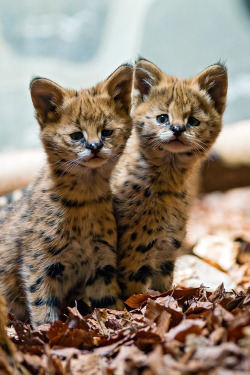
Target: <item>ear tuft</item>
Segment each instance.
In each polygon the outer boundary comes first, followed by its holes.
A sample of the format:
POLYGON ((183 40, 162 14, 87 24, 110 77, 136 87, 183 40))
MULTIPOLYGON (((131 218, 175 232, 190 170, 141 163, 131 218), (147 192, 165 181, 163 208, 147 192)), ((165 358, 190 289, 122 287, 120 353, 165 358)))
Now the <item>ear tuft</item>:
POLYGON ((32 101, 36 112, 36 116, 39 123, 42 128, 46 122, 51 121, 56 121, 58 118, 57 108, 62 104, 64 95, 64 89, 50 80, 44 78, 36 77, 31 81, 30 85, 30 89, 32 101))
POLYGON ((107 91, 109 95, 114 101, 116 105, 119 110, 124 110, 129 115, 131 108, 131 103, 132 99, 131 96, 133 76, 133 70, 130 64, 124 64, 115 70, 107 79, 104 83, 103 87, 102 92, 107 91))
POLYGON ((140 57, 137 61, 135 66, 134 81, 134 89, 135 105, 137 105, 144 101, 150 94, 152 87, 159 84, 163 73, 161 71, 157 66, 147 60, 140 57))
POLYGON ((228 84, 228 77, 227 70, 224 64, 219 63, 214 65, 210 66, 203 71, 194 78, 198 83, 201 89, 205 90, 207 92, 211 99, 215 108, 220 115, 223 115, 225 109, 226 103, 226 99, 228 84))

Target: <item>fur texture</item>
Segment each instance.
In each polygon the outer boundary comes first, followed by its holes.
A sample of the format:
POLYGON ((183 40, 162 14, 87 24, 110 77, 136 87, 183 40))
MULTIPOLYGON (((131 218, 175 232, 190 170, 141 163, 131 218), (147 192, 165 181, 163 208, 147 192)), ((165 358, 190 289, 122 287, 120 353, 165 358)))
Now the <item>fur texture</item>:
POLYGON ((134 83, 134 111, 133 116, 134 128, 126 146, 125 151, 116 167, 112 180, 112 189, 114 197, 116 219, 118 226, 118 246, 119 254, 118 258, 119 280, 125 299, 134 293, 145 293, 149 287, 164 292, 171 286, 174 266, 175 261, 185 235, 185 230, 189 209, 197 182, 196 177, 198 167, 216 139, 222 127, 222 116, 225 108, 227 88, 227 71, 220 63, 209 67, 192 79, 180 79, 176 77, 166 75, 151 62, 141 59, 135 64, 134 83))
POLYGON ((0 287, 10 310, 21 320, 29 319, 34 326, 59 319, 63 301, 69 302, 76 299, 88 301, 92 307, 110 307, 122 308, 123 304, 119 298, 120 292, 116 277, 117 235, 110 185, 111 173, 123 150, 132 126, 130 115, 132 79, 133 71, 130 66, 121 66, 105 81, 88 90, 77 91, 65 89, 47 79, 37 78, 32 81, 30 87, 31 95, 41 132, 41 139, 47 155, 47 163, 36 182, 20 201, 1 210, 0 217, 0 287))

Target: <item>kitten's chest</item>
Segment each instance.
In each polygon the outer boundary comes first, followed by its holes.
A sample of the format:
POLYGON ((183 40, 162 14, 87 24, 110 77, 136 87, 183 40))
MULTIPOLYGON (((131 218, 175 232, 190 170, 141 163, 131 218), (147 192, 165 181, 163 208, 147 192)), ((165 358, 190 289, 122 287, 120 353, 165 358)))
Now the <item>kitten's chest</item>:
POLYGON ((143 242, 148 242, 157 240, 158 244, 162 243, 174 233, 179 233, 184 230, 188 206, 186 192, 184 189, 181 191, 170 190, 169 186, 161 184, 153 185, 146 184, 144 185, 141 184, 139 189, 130 190, 130 195, 120 195, 121 199, 120 202, 116 203, 117 219, 120 230, 127 230, 133 240, 133 232, 137 233, 137 239, 144 238, 143 242))
POLYGON ((75 212, 66 220, 66 224, 65 226, 69 232, 71 237, 78 243, 80 247, 86 248, 93 247, 97 239, 103 239, 103 240, 108 238, 108 242, 112 242, 112 246, 115 246, 116 234, 116 225, 114 216, 113 211, 112 202, 108 203, 102 204, 96 204, 92 206, 87 207, 79 212, 75 212))

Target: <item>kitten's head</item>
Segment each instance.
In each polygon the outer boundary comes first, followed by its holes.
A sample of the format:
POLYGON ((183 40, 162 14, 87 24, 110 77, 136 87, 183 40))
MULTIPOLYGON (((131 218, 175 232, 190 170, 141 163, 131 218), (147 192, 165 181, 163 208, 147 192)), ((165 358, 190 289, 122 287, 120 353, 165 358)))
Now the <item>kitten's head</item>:
POLYGON ((89 90, 76 91, 63 88, 48 79, 36 78, 32 81, 30 87, 32 100, 36 113, 36 117, 40 125, 42 141, 50 163, 61 171, 71 171, 71 173, 78 173, 89 168, 97 168, 103 165, 112 169, 122 152, 131 131, 131 120, 130 116, 133 70, 129 65, 124 65, 119 68, 104 81, 89 90))
POLYGON ((216 64, 209 67, 193 78, 187 79, 180 79, 174 76, 169 76, 165 74, 152 63, 146 60, 140 60, 135 64, 134 93, 134 119, 136 130, 139 136, 143 148, 149 152, 153 152, 159 156, 169 153, 174 153, 180 157, 187 158, 204 155, 212 145, 220 132, 222 125, 222 117, 225 107, 228 82, 227 81, 227 72, 224 66, 220 64, 216 64))

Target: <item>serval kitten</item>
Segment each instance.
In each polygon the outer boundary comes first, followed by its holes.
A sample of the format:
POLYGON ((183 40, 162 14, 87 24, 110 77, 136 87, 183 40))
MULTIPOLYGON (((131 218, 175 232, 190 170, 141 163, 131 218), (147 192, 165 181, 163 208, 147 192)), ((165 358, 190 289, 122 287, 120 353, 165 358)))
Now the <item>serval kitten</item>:
POLYGON ((112 190, 114 197, 116 218, 118 226, 118 260, 119 280, 125 299, 134 293, 144 293, 150 288, 163 292, 170 288, 172 280, 175 261, 185 235, 185 230, 189 209, 197 182, 196 177, 198 168, 220 132, 222 125, 222 116, 225 108, 227 88, 227 72, 224 66, 217 64, 209 67, 193 78, 189 79, 180 79, 174 76, 166 75, 152 63, 143 59, 136 62, 134 76, 134 111, 133 116, 134 128, 112 178, 112 190))
POLYGON ((0 287, 10 310, 21 320, 30 319, 33 326, 46 322, 59 320, 62 304, 73 299, 89 301, 92 307, 105 307, 122 308, 123 304, 119 297, 121 292, 116 279, 117 245, 117 233, 110 187, 110 179, 111 173, 123 150, 132 128, 130 113, 133 70, 130 66, 124 65, 117 69, 109 78, 90 89, 77 91, 63 88, 48 79, 36 78, 30 84, 31 95, 40 129, 41 139, 47 155, 47 164, 29 192, 19 201, 0 211, 0 287))

